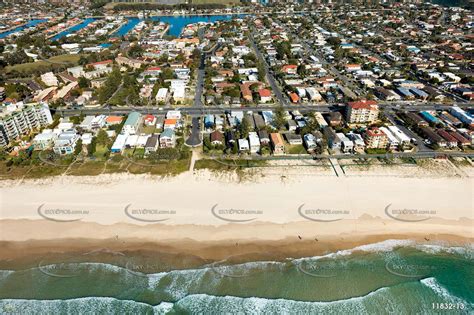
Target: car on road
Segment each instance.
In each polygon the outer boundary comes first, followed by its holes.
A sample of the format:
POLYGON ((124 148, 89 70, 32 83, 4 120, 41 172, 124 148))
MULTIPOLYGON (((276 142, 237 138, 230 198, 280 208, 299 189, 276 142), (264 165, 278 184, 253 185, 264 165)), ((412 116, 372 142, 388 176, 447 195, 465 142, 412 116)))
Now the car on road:
POLYGON ((410 141, 412 144, 417 145, 418 143, 416 138, 411 138, 410 141))

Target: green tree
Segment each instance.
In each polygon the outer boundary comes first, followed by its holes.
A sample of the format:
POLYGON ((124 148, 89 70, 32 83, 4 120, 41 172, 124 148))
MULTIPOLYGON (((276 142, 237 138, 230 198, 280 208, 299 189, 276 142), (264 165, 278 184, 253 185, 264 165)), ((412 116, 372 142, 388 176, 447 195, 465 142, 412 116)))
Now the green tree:
POLYGON ((82 139, 79 139, 76 144, 74 152, 74 156, 75 154, 76 156, 80 154, 82 150, 82 139))
POLYGON ((142 56, 144 51, 144 50, 141 46, 137 44, 137 45, 132 46, 128 51, 128 55, 133 58, 137 58, 142 56))
POLYGON ((104 85, 99 89, 98 94, 99 102, 101 103, 105 103, 115 92, 119 86, 122 80, 122 77, 120 72, 118 68, 114 68, 114 69, 109 75, 106 80, 104 85))
POLYGON ((93 154, 96 152, 96 148, 97 142, 96 137, 94 137, 91 142, 88 146, 87 149, 89 156, 95 155, 93 154))
POLYGON ((232 154, 237 154, 238 152, 238 146, 237 142, 234 142, 232 148, 232 154))
POLYGON ((299 65, 297 69, 297 73, 302 77, 305 77, 306 75, 306 71, 307 73, 305 65, 301 64, 302 65, 299 65))
POLYGON ((90 87, 90 80, 89 80, 86 78, 81 76, 78 80, 78 84, 80 88, 86 88, 90 87))
POLYGON ((161 55, 158 61, 161 63, 169 62, 168 61, 169 55, 165 53, 161 55))
POLYGON ((328 43, 333 46, 337 46, 341 44, 341 40, 337 37, 329 37, 327 40, 328 43))
POLYGON ((107 134, 102 128, 98 133, 96 137, 97 139, 97 144, 101 145, 102 146, 107 146, 109 141, 109 139, 107 134))
POLYGON ((285 112, 283 106, 280 105, 275 111, 274 115, 273 122, 275 128, 280 129, 286 124, 285 112))
POLYGON ((244 117, 241 122, 239 126, 239 131, 241 139, 242 138, 247 138, 249 134, 250 129, 250 125, 247 117, 244 117))
POLYGON ((170 68, 166 68, 162 70, 161 77, 163 81, 165 80, 169 80, 174 78, 174 71, 170 68))

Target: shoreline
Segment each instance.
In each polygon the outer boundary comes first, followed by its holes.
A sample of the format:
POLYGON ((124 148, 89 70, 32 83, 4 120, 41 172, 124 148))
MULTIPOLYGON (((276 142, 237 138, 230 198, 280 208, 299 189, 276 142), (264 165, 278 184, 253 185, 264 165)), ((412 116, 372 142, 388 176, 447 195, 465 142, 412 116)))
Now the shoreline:
MULTIPOLYGON (((62 176, 39 180, 1 181, 0 262, 8 264, 8 259, 29 260, 53 253, 81 252, 104 249, 149 255, 157 252, 177 257, 185 257, 197 263, 227 259, 236 256, 251 261, 259 258, 284 259, 291 257, 309 257, 392 239, 409 239, 426 244, 435 243, 469 244, 474 241, 473 222, 472 177, 451 176, 435 178, 429 177, 390 177, 385 172, 379 177, 350 176, 340 177, 329 175, 326 169, 314 170, 288 166, 257 171, 258 177, 250 171, 244 179, 234 172, 193 171, 171 177, 117 174, 86 177, 62 176), (407 214, 395 213, 407 209, 407 214)), ((409 169, 411 176, 419 175, 409 169)), ((369 170, 362 174, 374 175, 369 170)))
POLYGON ((47 261, 51 263, 69 262, 78 261, 104 263, 128 260, 150 262, 164 260, 167 264, 159 265, 148 265, 148 270, 141 270, 146 273, 162 272, 164 267, 172 265, 181 269, 190 269, 204 266, 214 263, 223 263, 232 264, 263 261, 270 261, 283 262, 289 260, 314 257, 329 257, 337 253, 344 255, 351 253, 370 251, 387 251, 398 247, 417 246, 425 246, 460 247, 469 248, 472 244, 473 238, 466 238, 451 234, 431 234, 428 241, 425 235, 417 234, 387 234, 356 237, 351 238, 331 237, 317 241, 311 240, 287 239, 275 241, 266 241, 260 240, 238 242, 234 240, 201 242, 187 239, 164 242, 156 242, 139 239, 118 239, 114 238, 101 240, 88 238, 76 239, 46 240, 32 240, 20 242, 0 241, 0 270, 18 270, 36 267, 47 261))

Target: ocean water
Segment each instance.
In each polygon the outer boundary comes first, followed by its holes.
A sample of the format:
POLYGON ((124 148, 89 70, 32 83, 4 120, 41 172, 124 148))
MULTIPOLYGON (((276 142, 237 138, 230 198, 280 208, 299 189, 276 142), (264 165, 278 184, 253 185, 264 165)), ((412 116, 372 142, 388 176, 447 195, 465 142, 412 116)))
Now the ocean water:
POLYGON ((230 259, 187 269, 174 269, 172 264, 160 260, 114 253, 103 264, 90 254, 67 258, 60 264, 50 264, 47 257, 34 267, 18 270, 1 270, 0 275, 0 314, 106 314, 110 313, 123 314, 463 314, 472 314, 474 310, 474 270, 473 265, 474 251, 473 247, 451 247, 439 245, 421 245, 408 241, 392 240, 314 257, 294 259, 290 258, 283 261, 253 261, 233 264, 230 259), (141 272, 150 267, 161 271, 153 273, 141 272))

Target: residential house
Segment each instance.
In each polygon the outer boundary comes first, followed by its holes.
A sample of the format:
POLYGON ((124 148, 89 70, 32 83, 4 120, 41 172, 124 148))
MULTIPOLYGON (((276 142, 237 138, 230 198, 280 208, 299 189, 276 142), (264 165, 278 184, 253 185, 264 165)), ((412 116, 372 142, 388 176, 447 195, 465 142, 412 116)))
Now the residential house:
POLYGON ((177 127, 178 121, 177 119, 165 119, 163 123, 163 129, 170 129, 174 130, 177 127))
POLYGON ((282 72, 286 74, 294 75, 297 74, 297 65, 284 65, 281 69, 282 72))
POLYGON ((128 116, 125 122, 121 132, 122 134, 133 135, 137 133, 142 120, 142 115, 138 112, 131 112, 128 116))
POLYGON ((145 146, 145 154, 149 154, 149 153, 157 151, 159 144, 161 145, 161 138, 159 143, 159 140, 158 135, 151 135, 147 140, 145 146))
POLYGON ((443 129, 438 129, 437 132, 446 142, 446 143, 449 148, 453 148, 457 147, 458 143, 457 139, 445 130, 443 129))
POLYGON ((72 129, 61 132, 58 136, 54 141, 53 152, 59 155, 67 155, 72 154, 74 153, 77 142, 80 138, 80 137, 73 128, 72 129))
POLYGON ((221 145, 223 144, 224 136, 222 132, 215 130, 217 131, 213 131, 210 135, 210 140, 211 144, 216 145, 221 145))
POLYGON ((338 137, 337 136, 336 132, 329 126, 327 126, 323 128, 323 132, 326 139, 327 139, 329 148, 332 149, 338 149, 340 148, 342 144, 340 138, 338 137))
POLYGON ((446 140, 441 137, 440 135, 435 132, 429 127, 421 127, 420 130, 423 136, 427 138, 432 144, 435 144, 439 146, 440 147, 445 147, 448 145, 447 144, 446 140))
POLYGON ((353 148, 354 152, 362 153, 365 149, 365 143, 362 136, 360 134, 352 133, 348 133, 347 136, 353 142, 354 146, 353 148))
POLYGON ((111 148, 111 153, 122 153, 125 148, 127 137, 128 139, 128 134, 119 134, 116 138, 111 148))
POLYGON ((300 145, 304 142, 303 141, 300 135, 292 133, 287 133, 286 132, 285 137, 287 141, 290 145, 300 145))
POLYGON ((253 113, 253 118, 255 127, 259 130, 265 127, 265 122, 263 118, 260 114, 256 113, 253 113))
POLYGON ((309 133, 303 136, 304 143, 308 151, 312 151, 316 149, 317 147, 316 139, 314 135, 309 133))
POLYGON ((258 94, 259 92, 260 102, 265 103, 270 102, 272 99, 271 95, 271 91, 268 89, 259 89, 258 94))
POLYGON ((45 150, 51 148, 54 143, 55 139, 57 138, 57 134, 50 129, 44 129, 41 133, 35 136, 33 140, 33 145, 35 150, 45 150))
POLYGON ((249 138, 248 136, 249 141, 250 153, 255 153, 259 152, 260 148, 260 140, 256 132, 249 132, 249 138))
POLYGON ((271 133, 270 136, 273 152, 274 155, 281 155, 285 153, 285 148, 284 144, 283 139, 280 133, 271 133))
POLYGON ((120 124, 122 122, 123 118, 124 117, 118 116, 108 116, 105 121, 107 126, 111 126, 120 124))
POLYGON ((161 148, 166 148, 173 147, 175 146, 176 138, 174 130, 166 127, 160 135, 159 142, 161 144, 159 144, 161 148))
POLYGON ((247 139, 238 139, 238 144, 239 152, 249 152, 250 149, 249 142, 247 139))
POLYGON ((152 126, 156 125, 156 122, 157 120, 155 116, 151 114, 146 114, 148 115, 145 115, 143 120, 145 125, 148 126, 152 126))
POLYGON ((263 145, 268 145, 270 143, 270 139, 267 131, 263 129, 257 132, 260 140, 260 143, 263 145))
POLYGON ((341 113, 337 112, 330 112, 327 116, 329 125, 332 127, 338 126, 342 125, 342 121, 343 122, 341 113))
POLYGON ((135 59, 131 59, 126 57, 120 56, 119 56, 115 58, 116 63, 122 66, 127 66, 135 69, 139 69, 144 63, 143 61, 135 59))

